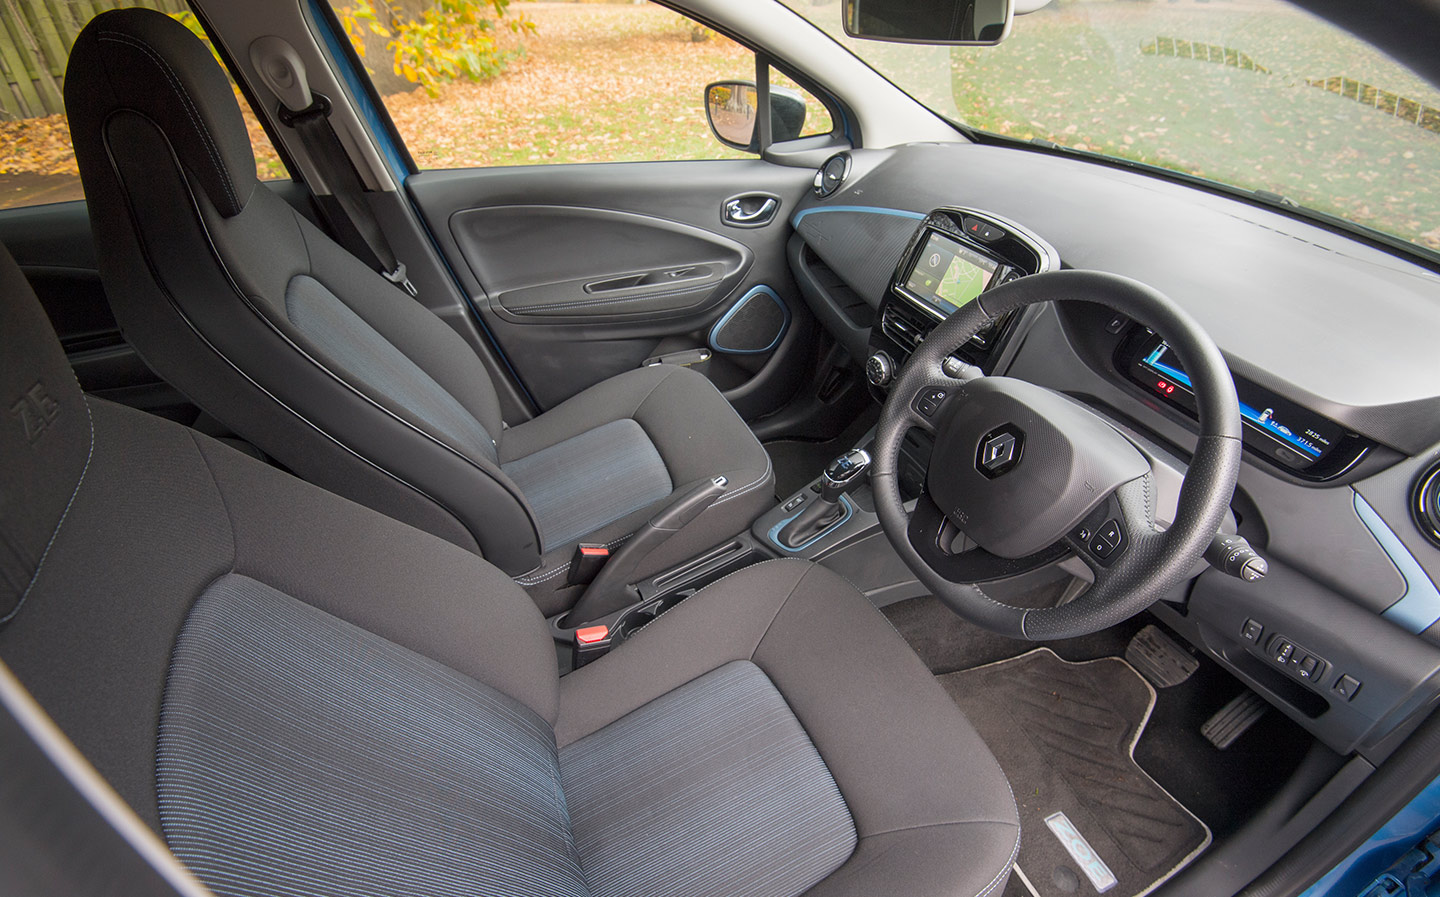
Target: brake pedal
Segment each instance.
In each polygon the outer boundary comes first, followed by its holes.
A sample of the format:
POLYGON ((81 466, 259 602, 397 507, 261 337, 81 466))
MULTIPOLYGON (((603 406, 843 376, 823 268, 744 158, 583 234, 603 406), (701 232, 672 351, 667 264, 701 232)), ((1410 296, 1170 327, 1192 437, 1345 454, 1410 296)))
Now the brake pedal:
POLYGON ((1183 683, 1198 669, 1199 661, 1188 653, 1182 646, 1153 624, 1146 626, 1135 635, 1127 646, 1124 655, 1126 661, 1157 688, 1167 688, 1183 683))
POLYGON ((1269 708, 1268 703, 1253 691, 1246 689, 1213 715, 1201 728, 1201 732, 1217 749, 1224 750, 1232 744, 1261 718, 1269 708))

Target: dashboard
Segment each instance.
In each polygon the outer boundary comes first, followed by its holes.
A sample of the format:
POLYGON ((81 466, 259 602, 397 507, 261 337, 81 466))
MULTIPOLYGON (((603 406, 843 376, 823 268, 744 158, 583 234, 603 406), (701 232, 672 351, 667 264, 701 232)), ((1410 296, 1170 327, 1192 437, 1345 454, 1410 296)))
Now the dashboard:
MULTIPOLYGON (((1422 708, 1440 700, 1440 425, 1440 274, 1364 240, 1225 195, 1131 170, 1028 150, 965 144, 922 144, 847 153, 844 182, 806 200, 792 214, 791 262, 806 302, 865 370, 877 401, 913 349, 946 315, 1006 281, 1064 267, 1099 269, 1135 278, 1167 294, 1205 327, 1227 357, 1241 404, 1246 459, 1232 507, 1240 532, 1270 560, 1274 575, 1251 585, 1208 571, 1154 609, 1159 617, 1335 750, 1381 756, 1422 708), (1321 665, 1319 677, 1298 674, 1296 644, 1321 665)), ((1092 408, 1137 442, 1185 460, 1198 429, 1185 361, 1154 332, 1102 306, 1071 302, 1030 308, 1001 320, 956 352, 954 359, 1055 389, 1092 408)), ((922 486, 929 445, 908 442, 899 477, 913 495, 922 486)))

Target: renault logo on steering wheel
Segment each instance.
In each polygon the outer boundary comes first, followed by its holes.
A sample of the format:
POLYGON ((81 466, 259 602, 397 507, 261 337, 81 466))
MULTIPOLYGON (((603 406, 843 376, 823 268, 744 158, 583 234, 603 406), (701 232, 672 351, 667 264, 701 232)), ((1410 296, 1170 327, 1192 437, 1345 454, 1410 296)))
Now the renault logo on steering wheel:
POLYGON ((987 433, 980 439, 976 460, 977 470, 988 478, 994 479, 1014 469, 1020 461, 1024 444, 1024 432, 1012 424, 1006 424, 987 433))

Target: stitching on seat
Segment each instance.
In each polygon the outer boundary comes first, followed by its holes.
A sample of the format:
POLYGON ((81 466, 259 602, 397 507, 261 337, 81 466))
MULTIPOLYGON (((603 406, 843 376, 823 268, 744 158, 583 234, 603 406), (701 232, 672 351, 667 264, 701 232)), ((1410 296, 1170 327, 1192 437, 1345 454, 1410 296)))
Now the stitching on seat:
POLYGON ((186 431, 189 435, 216 492, 216 496, 225 512, 229 528, 232 558, 229 569, 232 573, 236 572, 235 561, 238 557, 238 543, 234 515, 219 483, 209 459, 199 442, 197 433, 187 427, 186 431))
POLYGON ((228 170, 221 162, 218 150, 208 130, 203 127, 196 107, 177 75, 167 61, 143 39, 125 33, 105 31, 100 33, 98 40, 120 43, 142 51, 160 68, 176 91, 194 128, 203 141, 220 176, 227 195, 235 206, 241 206, 232 184, 228 170))
MULTIPOLYGON (((531 586, 540 584, 554 578, 560 574, 569 570, 568 563, 544 573, 539 567, 513 579, 517 584, 524 586, 531 586)), ((628 533, 603 544, 605 548, 609 549, 629 540, 634 533, 628 533)))
MULTIPOLYGON (((674 371, 665 371, 663 376, 658 380, 636 404, 634 409, 629 416, 632 419, 636 419, 636 416, 644 405, 658 388, 670 379, 674 375, 674 371)), ((662 365, 656 365, 660 367, 665 367, 662 365)))
MULTIPOLYGON (((976 897, 985 897, 999 887, 1002 880, 1006 879, 1017 858, 1021 842, 1020 826, 1016 824, 1016 836, 1010 857, 983 890, 977 893, 976 897)), ((1010 793, 1013 806, 1014 800, 1013 791, 1007 777, 1006 781, 1007 789, 1010 793)))
POLYGON ((530 586, 540 584, 556 577, 563 573, 568 572, 568 565, 562 565, 537 578, 533 578, 518 577, 513 580, 523 586, 530 586))
MULTIPOLYGON (((759 647, 766 639, 771 628, 791 599, 801 583, 810 575, 817 566, 812 562, 806 562, 810 564, 793 585, 785 597, 779 604, 770 621, 768 621, 764 631, 756 642, 750 654, 750 658, 753 662, 754 656, 759 647)), ((776 560, 799 560, 792 558, 782 558, 776 560)))
MULTIPOLYGON (((7 623, 18 614, 36 584, 50 552, 69 513, 85 479, 92 460, 95 443, 93 417, 88 401, 82 391, 81 399, 86 411, 89 430, 89 444, 86 460, 81 473, 38 561, 35 570, 13 609, 6 615, 0 618, 0 625, 7 623)), ((77 378, 76 383, 78 390, 79 386, 77 378)))
POLYGON ((765 470, 760 477, 738 490, 727 492, 712 504, 718 505, 752 491, 764 485, 772 477, 773 465, 767 454, 767 461, 765 470))
MULTIPOLYGON (((956 821, 904 826, 879 832, 872 832, 860 839, 880 837, 886 835, 927 829, 971 825, 1008 825, 1016 828, 1016 837, 1009 858, 986 886, 975 894, 974 897, 985 897, 994 891, 1012 867, 1017 857, 1021 841, 1021 832, 1018 824, 993 820, 962 820, 956 821)), ((1011 790, 1011 797, 1013 803, 1013 790, 1011 790)), ((1007 789, 1009 789, 1009 783, 1006 779, 1007 789)))

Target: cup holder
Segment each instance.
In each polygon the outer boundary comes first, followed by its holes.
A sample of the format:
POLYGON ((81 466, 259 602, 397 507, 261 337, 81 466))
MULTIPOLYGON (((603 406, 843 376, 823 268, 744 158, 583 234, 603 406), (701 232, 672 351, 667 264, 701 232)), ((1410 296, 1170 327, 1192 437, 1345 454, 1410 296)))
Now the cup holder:
POLYGON ((611 632, 612 647, 622 642, 667 611, 699 591, 694 588, 688 588, 664 596, 660 599, 633 607, 627 610, 616 623, 611 632))

